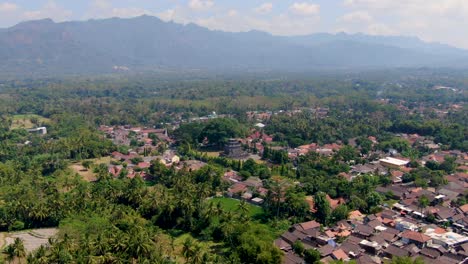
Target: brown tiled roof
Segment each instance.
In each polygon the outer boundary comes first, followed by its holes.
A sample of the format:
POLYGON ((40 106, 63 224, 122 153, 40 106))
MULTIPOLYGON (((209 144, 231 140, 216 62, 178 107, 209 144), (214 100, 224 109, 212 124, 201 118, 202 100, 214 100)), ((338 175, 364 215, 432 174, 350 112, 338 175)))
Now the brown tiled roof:
POLYGON ((361 247, 348 241, 344 241, 339 248, 343 250, 345 253, 350 254, 348 253, 353 252, 355 254, 359 254, 360 251, 361 253, 361 247))
POLYGON ((338 260, 348 260, 349 258, 347 254, 341 249, 337 249, 339 250, 335 250, 332 254, 333 258, 334 258, 338 260))
POLYGON ((281 238, 285 240, 287 242, 291 244, 295 242, 304 238, 305 236, 304 234, 294 231, 296 232, 286 232, 282 234, 281 238))
POLYGON ((357 260, 356 258, 356 263, 359 264, 374 264, 378 263, 374 261, 369 255, 365 254, 361 255, 357 260))
POLYGON ((460 209, 463 213, 467 213, 468 211, 468 204, 466 204, 464 205, 459 207, 460 209))
POLYGON ((325 234, 330 238, 332 238, 336 237, 336 234, 338 233, 331 231, 333 230, 328 230, 324 232, 326 233, 325 234))
POLYGON ((309 236, 313 238, 316 238, 321 235, 319 234, 321 233, 319 229, 315 228, 314 229, 310 229, 302 231, 304 233, 309 236))
POLYGON ((350 219, 354 219, 358 220, 362 219, 365 215, 364 215, 358 210, 354 210, 356 211, 351 211, 349 214, 348 218, 350 219))
POLYGON ((291 247, 291 245, 287 242, 281 238, 279 238, 274 241, 275 246, 283 250, 283 249, 287 250, 285 249, 290 249, 291 247))
POLYGON ((438 207, 438 210, 435 214, 442 219, 447 219, 455 215, 455 211, 449 208, 443 207, 438 207))
POLYGON ((401 232, 394 228, 387 228, 385 231, 385 232, 390 233, 394 235, 397 235, 401 232))
POLYGON ((239 193, 244 191, 248 188, 247 187, 245 184, 241 183, 237 183, 230 188, 229 189, 230 192, 235 193, 239 193))
POLYGON ((351 237, 350 235, 346 241, 357 245, 358 244, 363 240, 362 238, 351 235, 351 237))
POLYGON ((357 225, 355 229, 355 233, 356 232, 359 234, 366 236, 370 236, 373 232, 373 228, 369 226, 365 225, 357 225))
POLYGON ((293 253, 286 253, 283 259, 283 264, 301 264, 305 263, 303 259, 293 253))
POLYGON ((345 203, 344 199, 343 198, 333 199, 327 194, 326 197, 327 200, 329 201, 330 205, 331 208, 334 209, 340 205, 345 203))
POLYGON ((371 221, 367 223, 367 225, 375 229, 376 227, 381 225, 382 223, 378 220, 377 219, 372 221, 371 221))
POLYGON ((437 259, 439 263, 448 264, 457 264, 461 262, 461 261, 457 259, 450 256, 445 255, 441 256, 441 257, 437 259))
POLYGON ((306 230, 311 229, 318 228, 320 227, 320 223, 317 222, 313 220, 314 221, 312 221, 301 223, 298 225, 303 229, 301 230, 306 230))
POLYGON ((407 230, 401 234, 401 237, 406 238, 410 240, 415 241, 422 243, 424 243, 432 239, 428 236, 424 234, 417 232, 409 230, 407 230))
POLYGON ((318 249, 318 252, 319 250, 321 256, 324 257, 330 255, 334 251, 334 247, 328 244, 318 249))
POLYGON ((392 256, 397 256, 401 257, 408 256, 409 254, 409 252, 405 250, 392 245, 390 245, 383 251, 386 253, 392 256))
POLYGON ((395 236, 395 235, 389 232, 384 231, 382 232, 378 235, 384 239, 384 240, 388 242, 392 242, 394 240, 395 236))
POLYGON ((438 251, 433 249, 427 248, 423 248, 420 252, 420 254, 434 259, 438 258, 440 255, 438 251))
POLYGON ((372 236, 368 239, 371 241, 376 242, 381 245, 385 243, 386 242, 384 238, 379 234, 377 234, 372 236))

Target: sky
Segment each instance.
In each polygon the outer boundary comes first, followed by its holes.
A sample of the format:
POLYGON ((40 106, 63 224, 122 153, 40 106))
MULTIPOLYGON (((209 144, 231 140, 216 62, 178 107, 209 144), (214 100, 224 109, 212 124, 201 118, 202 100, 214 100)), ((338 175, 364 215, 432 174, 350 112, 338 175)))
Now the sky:
POLYGON ((336 33, 340 32, 355 33, 360 32, 373 35, 396 35, 415 36, 427 41, 444 43, 458 47, 468 49, 468 0, 276 0, 135 0, 10 0, 6 1, 0 0, 0 27, 9 27, 23 21, 46 18, 52 18, 55 22, 95 19, 114 17, 132 17, 145 14, 159 17, 163 20, 184 23, 194 23, 213 29, 228 31, 242 31, 257 30, 269 32, 275 35, 302 35, 320 32, 336 33))

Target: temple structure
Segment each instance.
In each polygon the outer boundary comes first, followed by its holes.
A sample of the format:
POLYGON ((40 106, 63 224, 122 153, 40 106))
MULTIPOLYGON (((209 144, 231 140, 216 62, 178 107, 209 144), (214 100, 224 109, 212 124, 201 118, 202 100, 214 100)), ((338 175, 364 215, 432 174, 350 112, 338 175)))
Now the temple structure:
POLYGON ((237 139, 229 139, 229 140, 225 145, 223 156, 234 159, 243 159, 247 157, 248 157, 248 152, 247 154, 244 150, 243 152, 241 144, 237 139))

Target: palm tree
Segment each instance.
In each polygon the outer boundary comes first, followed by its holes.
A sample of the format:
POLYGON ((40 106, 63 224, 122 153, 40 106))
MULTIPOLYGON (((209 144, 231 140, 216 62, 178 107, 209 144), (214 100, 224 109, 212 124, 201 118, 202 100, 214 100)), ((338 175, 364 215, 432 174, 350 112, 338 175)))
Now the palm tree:
POLYGON ((239 204, 238 203, 238 207, 237 210, 241 212, 242 214, 243 215, 247 215, 249 212, 249 208, 247 202, 245 200, 241 200, 239 204))
POLYGON ((13 243, 6 247, 4 251, 4 252, 7 256, 7 261, 10 263, 14 262, 17 258, 19 264, 20 263, 22 262, 21 260, 26 257, 26 253, 25 248, 23 242, 24 241, 19 238, 15 238, 13 243))
POLYGON ((182 254, 186 260, 187 263, 189 263, 194 253, 194 242, 193 238, 189 237, 183 242, 182 254))
POLYGON ((419 198, 418 205, 420 207, 421 211, 421 217, 423 217, 423 212, 424 208, 426 208, 428 206, 430 202, 428 198, 424 195, 423 195, 419 198))
POLYGON ((200 244, 196 244, 194 247, 192 261, 192 263, 196 264, 200 264, 203 263, 203 259, 204 253, 202 246, 200 244))
POLYGON ((12 263, 15 258, 15 250, 12 245, 10 245, 6 247, 3 251, 4 254, 6 254, 6 260, 9 262, 7 263, 12 263))

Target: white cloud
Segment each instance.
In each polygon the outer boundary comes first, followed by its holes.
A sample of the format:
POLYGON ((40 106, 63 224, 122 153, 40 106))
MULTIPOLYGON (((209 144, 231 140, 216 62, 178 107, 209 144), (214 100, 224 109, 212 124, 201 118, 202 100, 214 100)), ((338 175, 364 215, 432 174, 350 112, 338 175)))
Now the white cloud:
POLYGON ((236 10, 232 10, 234 9, 230 10, 229 10, 227 14, 228 14, 229 17, 234 17, 238 15, 238 11, 236 10))
POLYGON ((343 0, 343 5, 345 8, 355 12, 360 11, 365 11, 374 19, 371 21, 361 21, 361 25, 355 25, 353 30, 373 34, 387 34, 414 35, 429 41, 437 41, 468 48, 468 39, 466 36, 466 28, 468 28, 468 0, 343 0))
POLYGON ((319 5, 305 2, 296 2, 290 6, 290 9, 294 14, 307 16, 314 15, 318 15, 320 11, 320 7, 319 5))
POLYGON ((99 19, 106 18, 116 17, 127 18, 139 16, 144 15, 154 15, 153 13, 145 9, 140 8, 136 7, 113 7, 111 2, 108 0, 93 0, 90 5, 89 8, 83 17, 86 19, 95 18, 99 19))
POLYGON ((175 14, 176 13, 175 9, 168 9, 168 10, 158 13, 157 16, 161 19, 165 21, 170 21, 174 20, 175 14))
POLYGON ((373 24, 369 25, 367 29, 367 33, 373 35, 386 35, 384 36, 393 35, 398 35, 398 33, 390 27, 388 25, 377 23, 378 24, 373 24))
POLYGON ((200 11, 210 9, 212 6, 213 8, 214 2, 211 0, 190 0, 189 4, 189 8, 193 9, 194 10, 200 11))
POLYGON ((318 26, 320 19, 318 16, 293 16, 286 14, 275 15, 267 18, 246 14, 238 14, 232 17, 228 16, 217 15, 206 18, 197 19, 195 22, 200 25, 212 29, 237 32, 243 32, 251 30, 258 30, 268 32, 277 35, 301 35, 308 34, 319 31, 318 26))
POLYGON ((91 4, 92 7, 98 9, 104 9, 111 8, 111 3, 107 0, 93 0, 91 4))
POLYGON ((62 7, 56 4, 55 1, 49 1, 40 9, 36 10, 26 11, 22 12, 21 17, 24 20, 31 20, 49 18, 59 22, 71 19, 73 13, 69 10, 65 9, 62 7))
POLYGON ((343 15, 340 19, 339 17, 339 21, 350 23, 357 22, 369 22, 373 21, 373 18, 368 12, 364 11, 357 11, 355 12, 350 13, 343 15))
POLYGON ((254 11, 259 14, 267 14, 271 12, 273 8, 273 4, 271 3, 265 3, 255 8, 254 11))
POLYGON ((16 4, 8 2, 2 2, 4 3, 0 3, 0 12, 13 12, 19 9, 19 8, 16 4))

